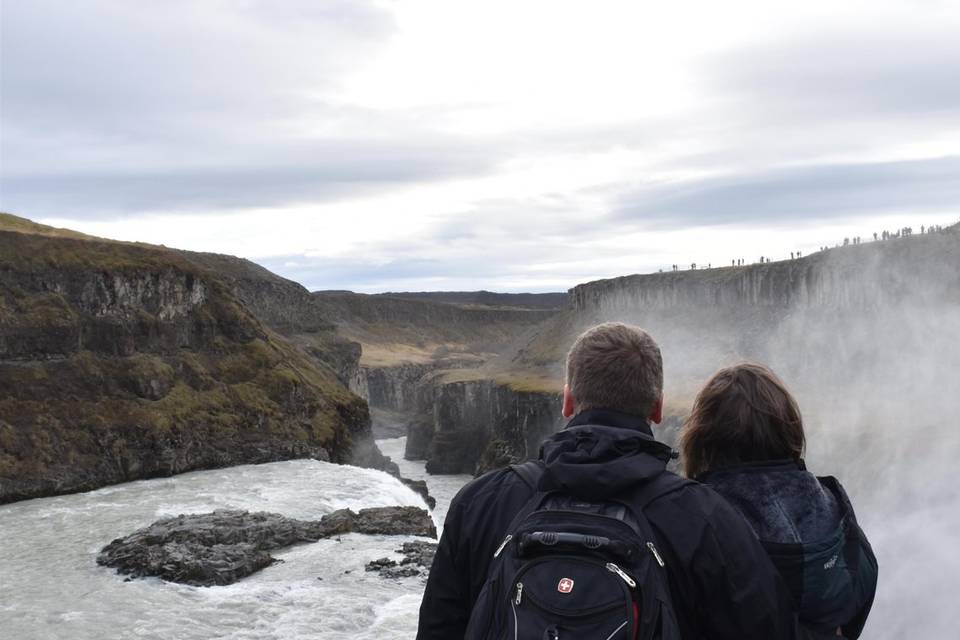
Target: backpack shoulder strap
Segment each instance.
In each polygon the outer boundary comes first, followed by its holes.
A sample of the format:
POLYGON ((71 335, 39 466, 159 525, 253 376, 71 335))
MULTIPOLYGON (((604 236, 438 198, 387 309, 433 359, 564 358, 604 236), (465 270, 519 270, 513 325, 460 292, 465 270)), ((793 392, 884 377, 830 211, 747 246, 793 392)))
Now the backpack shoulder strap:
POLYGON ((542 464, 537 459, 519 464, 512 464, 509 468, 520 477, 527 486, 536 493, 540 478, 541 478, 544 472, 542 464))

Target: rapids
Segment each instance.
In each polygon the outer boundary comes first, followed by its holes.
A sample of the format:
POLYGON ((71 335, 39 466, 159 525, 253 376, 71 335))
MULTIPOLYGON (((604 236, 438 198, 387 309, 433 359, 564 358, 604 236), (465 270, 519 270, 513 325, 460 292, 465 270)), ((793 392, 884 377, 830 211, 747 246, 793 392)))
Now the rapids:
MULTIPOLYGON (((114 486, 86 493, 31 500, 0 507, 0 637, 16 640, 108 640, 125 638, 190 639, 228 638, 233 639, 355 638, 406 639, 414 637, 423 583, 418 577, 391 581, 363 570, 368 561, 385 556, 400 559, 394 550, 410 537, 347 535, 273 553, 283 561, 229 587, 191 587, 150 579, 129 581, 96 563, 96 553, 111 540, 165 516, 227 508, 272 511, 296 518, 316 519, 336 509, 394 505, 424 505, 421 498, 387 473, 307 459, 196 472, 114 486)), ((379 442, 385 454, 393 456, 408 477, 426 479, 438 503, 434 516, 440 525, 450 500, 468 476, 426 476, 422 464, 402 460, 403 438, 379 442)))

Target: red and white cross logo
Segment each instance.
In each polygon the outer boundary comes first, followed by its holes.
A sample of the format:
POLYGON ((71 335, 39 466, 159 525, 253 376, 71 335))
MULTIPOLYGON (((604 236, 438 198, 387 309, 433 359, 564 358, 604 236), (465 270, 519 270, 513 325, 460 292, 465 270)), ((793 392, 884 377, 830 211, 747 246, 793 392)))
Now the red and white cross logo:
POLYGON ((559 582, 557 588, 558 592, 566 594, 572 592, 574 585, 574 580, 569 578, 562 578, 559 582))

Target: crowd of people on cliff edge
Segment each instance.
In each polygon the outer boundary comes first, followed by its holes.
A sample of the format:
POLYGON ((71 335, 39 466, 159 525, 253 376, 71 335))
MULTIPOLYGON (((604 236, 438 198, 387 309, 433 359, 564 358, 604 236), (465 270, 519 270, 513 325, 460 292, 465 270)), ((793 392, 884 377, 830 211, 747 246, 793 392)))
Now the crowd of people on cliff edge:
POLYGON ((451 503, 420 609, 418 640, 486 639, 565 640, 596 638, 611 640, 750 640, 859 638, 872 605, 878 577, 877 561, 841 483, 831 476, 816 477, 804 466, 805 434, 799 406, 781 380, 767 367, 752 362, 720 369, 704 384, 680 433, 681 474, 666 467, 678 454, 653 436, 663 414, 663 362, 655 339, 636 326, 608 322, 580 334, 567 355, 562 412, 569 421, 564 429, 543 441, 538 459, 487 473, 466 485, 451 503))
MULTIPOLYGON (((884 229, 881 233, 873 232, 873 241, 886 241, 913 236, 914 232, 913 227, 905 226, 893 232, 884 229)), ((920 235, 928 235, 938 233, 944 233, 946 229, 941 225, 921 225, 920 230, 920 235)), ((842 246, 860 245, 864 241, 860 235, 853 237, 846 237, 843 239, 842 246)), ((821 246, 819 251, 825 251, 831 248, 828 246, 821 246)), ((836 248, 842 245, 837 243, 836 248)))
MULTIPOLYGON (((912 236, 914 232, 913 227, 903 227, 893 232, 885 230, 879 233, 873 232, 873 241, 885 241, 912 236)), ((920 235, 927 235, 937 233, 945 233, 943 225, 920 226, 920 235)), ((860 235, 852 237, 845 237, 842 242, 835 245, 836 247, 862 244, 863 239, 860 235)), ((731 259, 731 267, 738 267, 747 264, 742 258, 731 259)), ((800 250, 790 252, 790 260, 799 260, 804 256, 800 250)), ((758 261, 753 264, 771 264, 771 258, 766 256, 760 256, 758 261)), ((671 264, 671 272, 677 272, 683 270, 679 264, 671 264)), ((828 251, 831 246, 826 245, 818 247, 820 252, 828 251)), ((689 270, 698 270, 698 263, 690 263, 689 270)), ((712 269, 712 264, 708 264, 705 268, 712 269)), ((658 273, 663 273, 662 267, 658 273)), ((701 264, 700 269, 704 268, 701 264)))

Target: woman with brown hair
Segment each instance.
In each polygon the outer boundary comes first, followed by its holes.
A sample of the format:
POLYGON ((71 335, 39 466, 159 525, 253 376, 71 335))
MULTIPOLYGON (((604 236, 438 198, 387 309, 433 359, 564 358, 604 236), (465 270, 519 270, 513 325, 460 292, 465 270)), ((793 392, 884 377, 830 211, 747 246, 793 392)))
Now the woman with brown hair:
POLYGON ((792 592, 802 623, 817 632, 854 639, 859 637, 873 602, 877 577, 877 563, 870 545, 857 523, 851 503, 839 482, 833 477, 817 477, 806 470, 803 459, 805 436, 799 407, 781 380, 767 367, 753 362, 725 368, 714 374, 699 393, 681 434, 681 453, 685 474, 712 487, 740 512, 753 529, 792 592))

